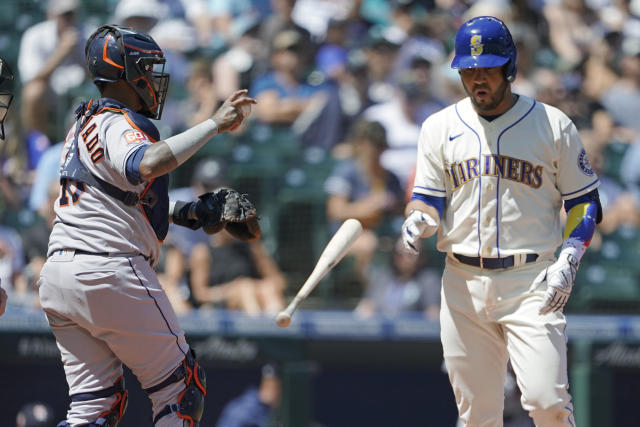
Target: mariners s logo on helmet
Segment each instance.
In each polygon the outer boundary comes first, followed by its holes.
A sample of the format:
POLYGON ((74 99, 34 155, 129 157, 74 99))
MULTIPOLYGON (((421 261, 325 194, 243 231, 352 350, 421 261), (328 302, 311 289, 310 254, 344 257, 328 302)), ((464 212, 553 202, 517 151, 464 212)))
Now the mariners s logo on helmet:
POLYGON ((482 36, 477 34, 471 37, 470 42, 470 46, 471 50, 470 51, 471 55, 481 55, 483 52, 482 36))
POLYGON ((509 83, 514 80, 517 72, 516 61, 516 49, 510 33, 505 24, 497 18, 489 16, 480 16, 471 19, 461 26, 456 35, 455 44, 455 55, 450 66, 455 69, 483 68, 500 67, 504 66, 504 74, 509 83))

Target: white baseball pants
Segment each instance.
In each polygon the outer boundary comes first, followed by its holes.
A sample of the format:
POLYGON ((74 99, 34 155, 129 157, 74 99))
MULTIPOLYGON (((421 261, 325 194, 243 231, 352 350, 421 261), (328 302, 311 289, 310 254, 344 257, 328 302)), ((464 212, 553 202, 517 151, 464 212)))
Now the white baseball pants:
POLYGON ((441 315, 441 337, 445 362, 456 400, 460 418, 466 427, 499 427, 503 426, 504 384, 508 361, 510 358, 522 396, 521 402, 538 427, 575 426, 571 397, 568 392, 567 353, 565 330, 566 322, 564 315, 557 312, 542 316, 538 314, 546 284, 532 293, 527 292, 537 274, 551 264, 551 260, 540 261, 505 270, 487 270, 465 265, 448 256, 443 276, 441 315))

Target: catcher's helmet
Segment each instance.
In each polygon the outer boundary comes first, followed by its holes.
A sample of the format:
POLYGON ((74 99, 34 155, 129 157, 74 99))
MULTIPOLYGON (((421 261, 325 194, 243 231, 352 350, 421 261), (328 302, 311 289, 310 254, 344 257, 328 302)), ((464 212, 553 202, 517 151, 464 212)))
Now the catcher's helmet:
POLYGON ((455 54, 450 67, 458 69, 494 67, 505 65, 505 76, 508 81, 513 81, 517 72, 516 65, 516 48, 509 30, 503 22, 495 17, 485 16, 479 16, 471 19, 462 25, 456 36, 455 45, 455 54))
POLYGON ((89 70, 96 84, 115 82, 119 80, 126 80, 144 101, 145 109, 140 113, 153 119, 160 119, 169 81, 169 74, 164 72, 165 58, 162 51, 153 38, 146 34, 129 27, 114 25, 106 25, 98 28, 89 38, 85 46, 85 54, 89 70))
MULTIPOLYGON (((0 91, 0 140, 4 140, 5 135, 4 132, 4 121, 8 110, 13 98, 13 94, 8 90, 2 88, 0 91)), ((5 86, 4 83, 7 80, 13 80, 14 77, 12 72, 7 63, 0 57, 0 87, 5 86)))

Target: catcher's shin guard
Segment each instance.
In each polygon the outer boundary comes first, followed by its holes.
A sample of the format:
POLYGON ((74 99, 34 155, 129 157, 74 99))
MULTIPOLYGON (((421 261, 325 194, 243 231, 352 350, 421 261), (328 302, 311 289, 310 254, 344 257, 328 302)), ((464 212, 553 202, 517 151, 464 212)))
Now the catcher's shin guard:
POLYGON ((182 420, 185 427, 198 427, 204 410, 204 398, 206 394, 206 378, 204 370, 197 362, 194 351, 190 350, 186 355, 182 363, 162 382, 154 386, 145 389, 148 395, 158 391, 169 385, 182 380, 185 384, 185 388, 178 396, 177 403, 166 405, 155 417, 153 421, 154 425, 163 417, 173 412, 182 420))
MULTIPOLYGON (((124 378, 120 377, 112 387, 94 392, 81 393, 75 394, 70 396, 72 402, 79 402, 92 400, 109 397, 116 394, 116 400, 109 410, 102 413, 94 422, 82 425, 85 427, 116 427, 119 423, 127 407, 128 399, 128 393, 124 386, 124 378)), ((70 427, 70 425, 66 420, 59 423, 56 427, 70 427)))

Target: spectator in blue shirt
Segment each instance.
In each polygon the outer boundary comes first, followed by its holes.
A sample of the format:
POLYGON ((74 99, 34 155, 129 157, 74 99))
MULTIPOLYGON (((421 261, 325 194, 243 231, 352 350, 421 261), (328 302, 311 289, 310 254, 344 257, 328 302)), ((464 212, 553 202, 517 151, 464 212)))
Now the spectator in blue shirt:
POLYGON ((352 156, 338 163, 333 172, 325 182, 325 191, 328 195, 327 202, 327 217, 333 233, 345 219, 352 218, 358 219, 363 224, 363 231, 351 248, 348 254, 354 256, 356 272, 363 285, 366 281, 367 271, 377 248, 379 236, 392 234, 393 220, 401 210, 400 206, 404 197, 404 191, 398 178, 394 173, 384 168, 380 162, 380 157, 387 148, 386 130, 379 122, 361 120, 352 126, 347 137, 352 156))
POLYGON ((304 71, 309 64, 304 63, 301 50, 304 46, 302 36, 294 30, 286 30, 277 34, 273 42, 273 53, 271 57, 272 70, 256 78, 251 88, 251 94, 257 101, 255 112, 257 119, 264 123, 272 125, 288 126, 292 125, 304 111, 320 111, 326 102, 325 97, 321 95, 320 87, 311 85, 303 80, 304 71))

